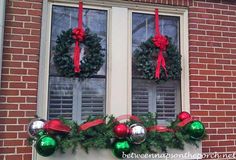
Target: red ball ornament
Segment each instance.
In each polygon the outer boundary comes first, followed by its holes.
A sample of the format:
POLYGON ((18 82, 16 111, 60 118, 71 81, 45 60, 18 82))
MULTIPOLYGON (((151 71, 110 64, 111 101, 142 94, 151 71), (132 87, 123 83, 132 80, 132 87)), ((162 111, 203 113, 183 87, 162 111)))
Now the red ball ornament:
POLYGON ((120 123, 121 124, 117 124, 114 128, 113 130, 115 134, 118 138, 125 138, 129 133, 129 128, 126 124, 120 123))
POLYGON ((191 115, 187 112, 184 111, 178 114, 178 119, 182 121, 186 119, 191 118, 191 115))

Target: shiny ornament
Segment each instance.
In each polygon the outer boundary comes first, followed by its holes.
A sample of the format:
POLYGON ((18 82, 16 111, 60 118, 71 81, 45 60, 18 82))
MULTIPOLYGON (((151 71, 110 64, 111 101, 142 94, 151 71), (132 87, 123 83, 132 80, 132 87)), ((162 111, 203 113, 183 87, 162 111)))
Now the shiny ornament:
POLYGON ((145 127, 143 125, 139 124, 132 124, 130 127, 130 139, 132 143, 136 144, 140 144, 145 141, 147 132, 145 127))
POLYGON ((45 123, 44 130, 51 134, 58 133, 69 133, 71 129, 67 125, 63 124, 61 120, 57 119, 54 119, 50 120, 45 123))
POLYGON ((126 124, 120 123, 121 124, 117 124, 114 128, 113 131, 118 138, 124 138, 128 136, 129 132, 129 128, 126 124))
POLYGON ((41 129, 42 131, 45 124, 45 120, 41 119, 36 118, 38 119, 33 119, 28 125, 27 131, 30 137, 34 138, 38 135, 37 134, 41 129))
POLYGON ((125 154, 129 154, 131 150, 131 147, 128 141, 126 140, 122 140, 118 141, 114 143, 113 152, 114 156, 116 156, 118 158, 123 158, 123 156, 121 155, 125 154))
POLYGON ((182 121, 186 119, 192 118, 191 117, 191 115, 187 112, 184 111, 178 114, 178 119, 182 121))
POLYGON ((57 145, 57 144, 56 140, 51 137, 47 135, 44 135, 40 137, 37 141, 35 146, 37 153, 41 155, 42 156, 47 157, 51 155, 55 152, 57 145))
POLYGON ((201 123, 203 122, 198 121, 194 121, 190 123, 185 127, 187 128, 187 132, 190 136, 192 139, 197 139, 197 140, 202 138, 204 136, 205 132, 205 128, 203 124, 201 123))

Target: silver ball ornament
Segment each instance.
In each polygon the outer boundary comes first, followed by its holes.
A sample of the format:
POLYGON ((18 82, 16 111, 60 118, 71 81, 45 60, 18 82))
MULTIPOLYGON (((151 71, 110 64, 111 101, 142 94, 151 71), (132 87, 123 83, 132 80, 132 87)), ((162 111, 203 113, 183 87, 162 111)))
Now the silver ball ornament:
POLYGON ((36 118, 36 119, 31 120, 31 121, 28 125, 27 131, 30 137, 34 138, 36 137, 38 132, 43 129, 44 126, 46 121, 45 120, 36 118))
POLYGON ((132 143, 136 144, 140 144, 145 141, 147 132, 145 127, 143 125, 139 124, 132 124, 130 127, 130 139, 132 143))

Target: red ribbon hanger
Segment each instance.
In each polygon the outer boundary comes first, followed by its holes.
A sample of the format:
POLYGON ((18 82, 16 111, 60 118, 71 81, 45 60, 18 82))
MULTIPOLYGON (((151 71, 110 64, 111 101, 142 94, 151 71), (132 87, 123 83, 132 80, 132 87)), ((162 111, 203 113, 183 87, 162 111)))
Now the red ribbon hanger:
POLYGON ((83 16, 83 2, 81 1, 79 2, 78 13, 78 27, 73 29, 72 34, 72 36, 75 40, 76 41, 74 51, 74 72, 79 73, 80 71, 80 43, 84 38, 85 33, 83 27, 83 18, 82 20, 83 16))
POLYGON ((159 16, 158 9, 155 9, 155 35, 153 39, 152 40, 156 47, 160 48, 159 49, 157 61, 156 71, 155 74, 155 78, 160 78, 160 71, 161 65, 164 70, 167 77, 167 72, 165 60, 163 56, 163 51, 165 51, 167 46, 168 46, 169 43, 167 38, 164 36, 160 34, 159 23, 159 16))

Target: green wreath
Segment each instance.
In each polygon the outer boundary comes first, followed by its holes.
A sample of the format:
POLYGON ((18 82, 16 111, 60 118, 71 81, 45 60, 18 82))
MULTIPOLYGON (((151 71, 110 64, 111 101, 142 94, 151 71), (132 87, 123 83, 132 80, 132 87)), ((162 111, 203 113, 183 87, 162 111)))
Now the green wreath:
POLYGON ((77 77, 81 79, 89 78, 98 72, 102 66, 104 62, 104 53, 100 43, 101 42, 101 38, 96 35, 98 34, 93 33, 87 28, 85 32, 84 40, 79 44, 84 46, 84 55, 80 62, 80 67, 81 71, 79 73, 75 73, 74 70, 73 60, 69 54, 69 52, 73 44, 75 44, 75 40, 72 36, 72 29, 70 29, 66 31, 62 31, 62 33, 57 37, 56 44, 55 49, 54 47, 55 54, 53 58, 54 63, 58 73, 62 76, 69 77, 77 77))
POLYGON ((163 52, 163 55, 165 59, 168 76, 166 77, 165 70, 161 67, 160 75, 160 79, 156 79, 155 76, 155 71, 157 63, 157 55, 158 57, 159 48, 154 45, 153 40, 152 42, 153 37, 150 37, 147 41, 143 42, 134 52, 134 62, 138 72, 140 73, 141 78, 145 79, 154 80, 158 83, 161 81, 174 80, 179 80, 181 77, 181 56, 178 51, 176 46, 173 44, 172 39, 167 37, 169 42, 169 44, 165 52, 163 52))

